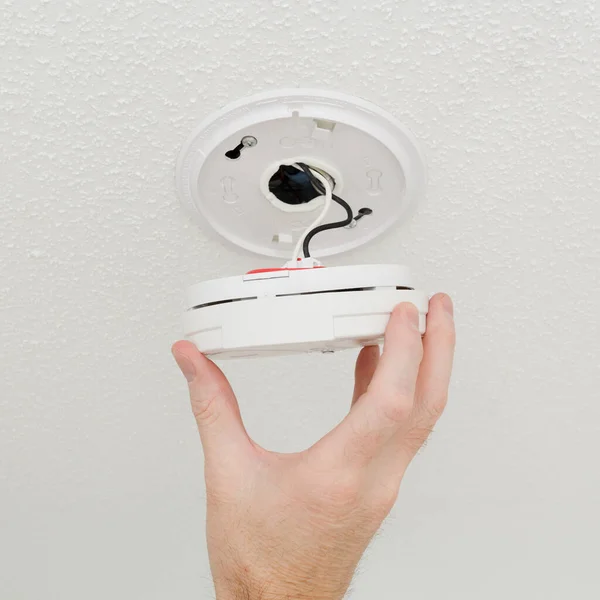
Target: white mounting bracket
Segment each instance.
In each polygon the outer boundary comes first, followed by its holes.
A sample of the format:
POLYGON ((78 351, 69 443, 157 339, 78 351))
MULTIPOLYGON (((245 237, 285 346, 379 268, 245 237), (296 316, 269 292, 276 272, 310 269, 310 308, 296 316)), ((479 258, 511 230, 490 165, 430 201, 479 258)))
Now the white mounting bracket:
MULTIPOLYGON (((331 230, 315 236, 310 253, 316 257, 328 256, 353 249, 376 238, 395 224, 406 222, 423 198, 426 182, 425 164, 416 142, 408 130, 391 115, 370 102, 335 92, 298 89, 264 93, 233 103, 209 117, 196 128, 182 148, 176 167, 176 185, 181 202, 197 222, 245 250, 272 257, 289 258, 298 239, 314 219, 323 203, 323 197, 317 195, 309 201, 294 203, 270 186, 281 166, 303 162, 331 176, 335 182, 334 193, 348 202, 356 215, 363 207, 373 210, 350 227, 331 230)), ((334 203, 324 222, 343 220, 346 212, 334 203)))

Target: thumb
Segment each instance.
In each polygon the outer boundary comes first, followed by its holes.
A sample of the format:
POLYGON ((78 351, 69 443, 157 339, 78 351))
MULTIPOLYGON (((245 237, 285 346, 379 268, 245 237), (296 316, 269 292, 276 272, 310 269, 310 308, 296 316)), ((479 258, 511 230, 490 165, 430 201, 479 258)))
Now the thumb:
POLYGON ((233 391, 223 372, 211 361, 200 353, 192 342, 179 341, 172 348, 173 355, 188 383, 192 410, 200 433, 205 455, 208 460, 214 453, 221 461, 226 454, 242 450, 246 446, 250 445, 250 440, 243 424, 237 400, 233 391))

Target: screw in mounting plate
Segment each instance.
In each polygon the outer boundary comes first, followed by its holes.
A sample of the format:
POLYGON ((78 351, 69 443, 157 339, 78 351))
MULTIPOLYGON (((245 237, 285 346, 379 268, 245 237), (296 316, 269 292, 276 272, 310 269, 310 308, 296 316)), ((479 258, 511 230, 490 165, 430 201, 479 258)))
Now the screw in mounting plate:
POLYGON ((247 148, 251 147, 255 147, 258 143, 258 141, 256 137, 252 136, 244 136, 241 141, 242 146, 247 148))
POLYGON ((364 208, 359 209, 358 213, 354 219, 346 226, 346 228, 351 229, 355 228, 357 225, 357 223, 360 219, 373 213, 373 210, 369 208, 366 207, 364 208))

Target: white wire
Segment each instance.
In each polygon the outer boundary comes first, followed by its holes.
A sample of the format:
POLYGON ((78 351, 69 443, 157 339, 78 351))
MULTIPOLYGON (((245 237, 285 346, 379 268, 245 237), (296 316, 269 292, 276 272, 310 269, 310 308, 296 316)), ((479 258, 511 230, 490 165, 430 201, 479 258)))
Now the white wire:
MULTIPOLYGON (((304 232, 300 238, 294 250, 292 260, 294 265, 299 260, 303 247, 304 240, 311 231, 322 223, 333 202, 333 187, 329 180, 316 170, 311 168, 312 175, 324 185, 325 192, 324 196, 325 200, 324 206, 319 216, 304 232)), ((297 165, 294 165, 299 169, 301 168, 297 165)))

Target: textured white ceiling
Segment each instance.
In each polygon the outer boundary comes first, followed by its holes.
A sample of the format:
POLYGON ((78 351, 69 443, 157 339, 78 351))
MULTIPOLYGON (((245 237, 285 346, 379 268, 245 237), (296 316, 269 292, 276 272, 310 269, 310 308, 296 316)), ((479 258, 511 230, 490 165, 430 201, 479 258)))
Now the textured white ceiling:
MULTIPOLYGON (((465 2, 376 0, 372 2, 258 0, 237 2, 108 0, 0 1, 0 368, 0 598, 8 600, 209 599, 211 587, 204 546, 202 460, 183 381, 169 355, 169 345, 179 336, 182 288, 203 278, 235 274, 262 264, 254 258, 220 245, 187 221, 174 196, 173 171, 177 151, 196 122, 223 103, 254 92, 287 86, 322 87, 364 96, 398 115, 425 144, 430 166, 428 205, 405 227, 375 245, 328 263, 394 261, 411 265, 425 290, 451 292, 457 304, 459 347, 450 408, 430 443, 407 476, 397 508, 369 552, 355 585, 354 599, 421 599, 590 598, 600 596, 597 574, 600 486, 597 463, 600 450, 599 299, 600 289, 600 9, 597 2, 528 0, 465 2)), ((303 448, 343 416, 348 406, 353 355, 349 353, 227 365, 251 433, 263 444, 281 450, 303 448)))

